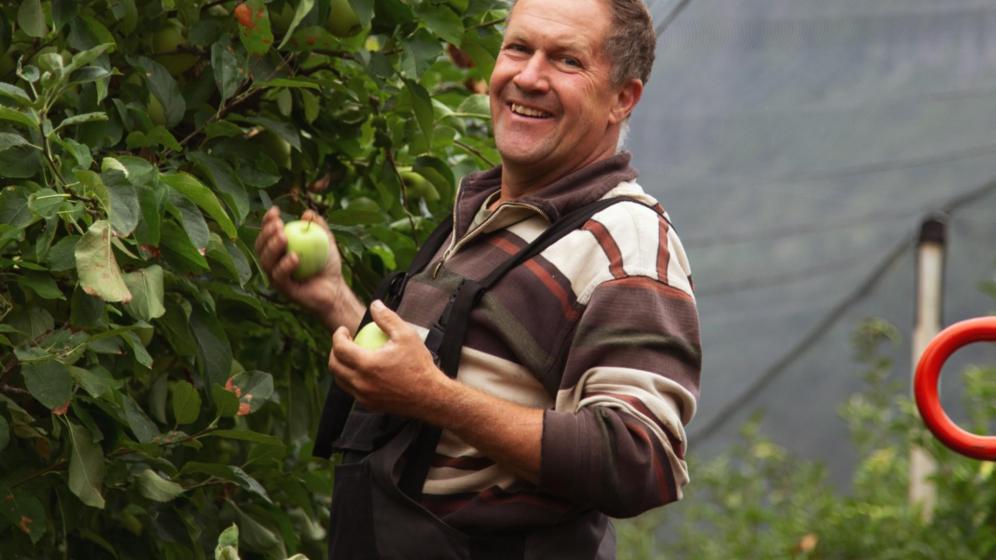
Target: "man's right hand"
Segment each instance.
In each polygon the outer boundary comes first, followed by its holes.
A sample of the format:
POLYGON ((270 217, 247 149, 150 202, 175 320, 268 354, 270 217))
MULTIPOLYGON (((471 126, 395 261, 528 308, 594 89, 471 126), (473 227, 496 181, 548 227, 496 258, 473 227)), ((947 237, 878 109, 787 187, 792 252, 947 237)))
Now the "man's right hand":
POLYGON ((291 275, 300 262, 297 255, 287 251, 287 240, 278 208, 273 207, 264 215, 255 248, 261 266, 274 287, 290 299, 317 316, 331 331, 344 325, 353 333, 362 316, 364 308, 346 284, 341 271, 342 262, 334 237, 323 217, 310 210, 305 211, 301 219, 311 221, 320 226, 330 238, 328 258, 324 269, 315 275, 302 281, 295 280, 291 275))

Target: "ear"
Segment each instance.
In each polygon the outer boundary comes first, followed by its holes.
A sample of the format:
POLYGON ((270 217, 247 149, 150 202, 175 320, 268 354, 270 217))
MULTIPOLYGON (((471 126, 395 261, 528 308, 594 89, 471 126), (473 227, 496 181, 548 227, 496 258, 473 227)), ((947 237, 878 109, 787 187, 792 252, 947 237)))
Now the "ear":
POLYGON ((614 104, 609 116, 609 120, 611 124, 618 124, 623 122, 631 113, 641 98, 644 87, 641 79, 633 78, 620 86, 614 97, 614 104))

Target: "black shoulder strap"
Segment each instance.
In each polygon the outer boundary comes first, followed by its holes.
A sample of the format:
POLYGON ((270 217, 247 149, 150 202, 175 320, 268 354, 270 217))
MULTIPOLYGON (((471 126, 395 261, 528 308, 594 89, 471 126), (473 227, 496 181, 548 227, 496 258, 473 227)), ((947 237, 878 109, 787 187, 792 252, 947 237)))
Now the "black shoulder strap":
MULTIPOLYGON (((500 265, 490 274, 479 282, 468 279, 463 280, 451 297, 438 322, 430 329, 425 344, 436 357, 439 368, 452 378, 456 377, 464 341, 469 325, 471 312, 485 292, 493 286, 512 269, 534 257, 565 236, 581 227, 596 213, 614 204, 626 201, 640 202, 630 197, 615 197, 598 200, 578 208, 560 218, 529 244, 500 265)), ((420 434, 412 446, 410 461, 402 474, 399 484, 400 490, 418 500, 442 431, 436 426, 424 425, 420 434)))
MULTIPOLYGON (((436 227, 423 244, 411 263, 407 272, 395 272, 384 279, 378 286, 373 297, 381 300, 392 309, 396 309, 408 279, 412 275, 422 270, 447 240, 452 229, 452 215, 449 215, 436 227)), ((329 458, 333 451, 332 444, 340 435, 354 403, 353 398, 336 384, 332 382, 327 393, 315 438, 313 453, 315 457, 329 458)), ((372 320, 368 308, 358 327, 361 327, 372 320)))

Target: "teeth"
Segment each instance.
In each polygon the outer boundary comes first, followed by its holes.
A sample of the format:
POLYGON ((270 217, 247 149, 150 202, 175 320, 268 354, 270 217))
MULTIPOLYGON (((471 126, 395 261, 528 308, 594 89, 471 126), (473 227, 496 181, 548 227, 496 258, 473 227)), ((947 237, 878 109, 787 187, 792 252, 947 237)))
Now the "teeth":
POLYGON ((551 115, 543 111, 537 110, 532 109, 515 103, 511 103, 511 108, 512 112, 525 116, 541 118, 549 117, 551 115))

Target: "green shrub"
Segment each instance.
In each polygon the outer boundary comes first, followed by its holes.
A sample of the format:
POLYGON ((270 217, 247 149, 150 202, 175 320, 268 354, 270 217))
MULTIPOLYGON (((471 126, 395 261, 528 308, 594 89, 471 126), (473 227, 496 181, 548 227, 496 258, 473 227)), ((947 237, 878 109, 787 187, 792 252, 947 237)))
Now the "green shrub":
POLYGON ((489 131, 487 98, 479 92, 498 48, 505 4, 495 0, 350 0, 350 7, 337 0, 210 1, 200 0, 22 0, 0 8, 0 558, 208 558, 224 528, 238 522, 243 555, 281 559, 298 552, 322 559, 331 487, 330 463, 310 458, 314 430, 327 383, 328 334, 268 288, 251 251, 262 212, 275 203, 290 217, 312 207, 327 217, 340 243, 350 283, 365 296, 384 274, 407 264, 419 242, 450 207, 458 176, 497 162, 489 131))
MULTIPOLYGON (((830 559, 961 560, 992 558, 996 555, 996 484, 994 463, 971 460, 947 450, 927 432, 909 395, 908 382, 889 382, 909 377, 892 373, 893 364, 878 351, 881 345, 898 337, 894 328, 880 321, 866 321, 853 336, 858 359, 865 366, 866 390, 853 396, 841 408, 841 415, 849 425, 860 459, 849 491, 844 495, 826 481, 823 465, 795 457, 760 434, 758 417, 743 426, 740 441, 716 458, 691 464, 692 479, 680 517, 663 508, 635 520, 620 523, 620 560, 660 558, 731 559, 830 559), (937 504, 929 520, 908 499, 909 456, 912 445, 922 446, 937 463, 936 484, 937 504)), ((962 377, 971 424, 964 427, 977 433, 990 433, 996 417, 996 368, 970 368, 962 377)))

